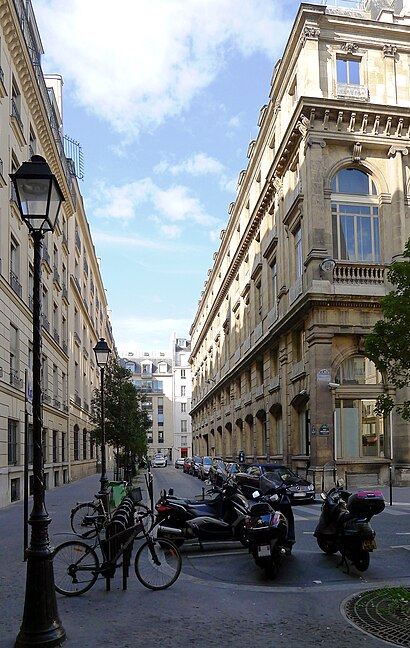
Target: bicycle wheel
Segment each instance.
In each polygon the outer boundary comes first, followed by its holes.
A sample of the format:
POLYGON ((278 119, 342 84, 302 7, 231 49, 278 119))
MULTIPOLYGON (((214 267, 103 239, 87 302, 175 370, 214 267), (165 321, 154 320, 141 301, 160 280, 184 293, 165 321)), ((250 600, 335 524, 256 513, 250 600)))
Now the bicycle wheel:
POLYGON ((90 501, 89 503, 83 503, 78 505, 72 510, 70 520, 72 530, 81 537, 86 538, 92 538, 96 536, 97 530, 94 524, 85 520, 86 516, 95 516, 99 514, 99 507, 90 501))
POLYGON ((165 589, 172 585, 177 579, 181 571, 182 561, 180 553, 176 546, 170 541, 166 539, 156 539, 151 537, 138 549, 135 560, 135 573, 140 582, 146 587, 153 590, 160 590, 165 589))
POLYGON ((55 588, 57 592, 66 596, 78 596, 89 590, 94 584, 98 577, 99 560, 97 555, 93 548, 83 542, 74 540, 63 543, 56 548, 53 560, 54 578, 55 588))
POLYGON ((139 539, 143 537, 151 531, 154 525, 155 519, 153 514, 149 508, 145 505, 141 503, 135 504, 135 524, 140 522, 142 529, 136 533, 136 539, 139 539))

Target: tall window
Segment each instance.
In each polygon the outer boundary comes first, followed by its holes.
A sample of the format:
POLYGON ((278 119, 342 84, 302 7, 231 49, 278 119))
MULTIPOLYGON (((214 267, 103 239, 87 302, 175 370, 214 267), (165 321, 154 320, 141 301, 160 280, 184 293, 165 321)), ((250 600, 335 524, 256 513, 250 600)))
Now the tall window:
POLYGON ((301 277, 303 273, 303 268, 302 245, 302 231, 300 225, 294 233, 294 251, 296 279, 297 278, 301 277))
POLYGON ((186 403, 181 403, 181 413, 185 413, 186 411, 186 403))
POLYGON ((278 291, 277 288, 277 267, 276 258, 271 264, 271 285, 272 287, 271 291, 272 301, 272 305, 275 306, 277 302, 278 291))
POLYGON ((78 429, 74 429, 74 460, 77 461, 79 460, 79 431, 78 429))
POLYGON ((57 430, 53 430, 53 461, 54 463, 58 462, 59 458, 58 438, 58 432, 57 430))
POLYGON ((17 433, 18 429, 18 421, 10 419, 8 421, 8 465, 14 465, 18 463, 18 437, 17 433))
POLYGON ((181 433, 186 433, 187 431, 187 420, 181 420, 181 433))
POLYGON ((360 60, 341 57, 337 57, 336 63, 337 81, 339 83, 343 83, 351 85, 356 85, 360 84, 360 60))
POLYGON ((16 327, 10 324, 10 350, 9 354, 10 368, 10 384, 16 386, 18 385, 19 372, 18 353, 18 331, 16 327))
POLYGON ((185 396, 186 394, 186 387, 185 385, 181 385, 181 396, 185 396))
POLYGON ((374 263, 380 261, 380 248, 378 202, 375 186, 370 176, 359 169, 349 168, 340 170, 332 180, 332 219, 333 255, 335 259, 374 263))

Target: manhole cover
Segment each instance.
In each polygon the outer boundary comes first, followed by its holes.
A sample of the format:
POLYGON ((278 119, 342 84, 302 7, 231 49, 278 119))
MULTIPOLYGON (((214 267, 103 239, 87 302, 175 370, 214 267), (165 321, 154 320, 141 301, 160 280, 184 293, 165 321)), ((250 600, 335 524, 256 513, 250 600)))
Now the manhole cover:
POLYGON ((396 588, 386 588, 371 590, 354 595, 344 602, 344 613, 348 621, 355 625, 362 630, 380 639, 401 647, 410 648, 410 588, 398 587, 396 588))

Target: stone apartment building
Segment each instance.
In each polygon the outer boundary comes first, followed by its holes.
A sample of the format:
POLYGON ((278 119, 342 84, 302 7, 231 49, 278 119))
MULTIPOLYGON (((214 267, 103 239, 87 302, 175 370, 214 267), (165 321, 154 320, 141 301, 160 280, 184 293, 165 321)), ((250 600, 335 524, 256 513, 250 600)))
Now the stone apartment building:
POLYGON ((57 229, 44 237, 42 256, 42 334, 43 450, 46 488, 51 488, 96 470, 97 450, 90 441, 88 416, 92 390, 98 383, 100 374, 94 359, 93 348, 100 337, 104 337, 115 353, 115 347, 107 311, 106 297, 83 206, 74 162, 65 155, 61 105, 62 97, 62 79, 56 75, 44 78, 41 68, 42 45, 30 0, 0 0, 0 246, 0 507, 23 497, 24 442, 26 437, 29 477, 32 471, 32 445, 31 414, 26 415, 26 393, 32 365, 32 319, 33 245, 19 212, 9 176, 34 154, 42 155, 46 159, 62 190, 65 200, 61 208, 57 229))
MULTIPOLYGON (((281 59, 274 66, 268 101, 259 112, 257 138, 249 144, 247 166, 239 175, 236 200, 229 206, 229 218, 202 293, 191 330, 193 395, 191 410, 194 452, 236 459, 242 449, 248 461, 284 462, 319 484, 333 480, 333 471, 350 485, 387 483, 390 465, 397 483, 410 479, 410 427, 395 415, 385 420, 374 414, 376 396, 389 387, 364 354, 364 339, 380 316, 379 299, 392 288, 387 282, 387 270, 393 260, 399 259, 410 233, 409 191, 410 171, 408 148, 410 129, 410 3, 403 0, 368 0, 343 6, 301 3, 281 59)), ((404 394, 396 393, 398 403, 404 394)))
POLYGON ((132 373, 132 380, 134 384, 144 397, 142 405, 151 418, 152 426, 147 436, 148 456, 152 457, 157 452, 164 454, 171 463, 181 456, 189 456, 192 448, 191 425, 189 414, 191 406, 191 370, 189 362, 190 348, 189 340, 172 336, 170 352, 151 352, 147 351, 138 353, 129 352, 127 357, 121 360, 122 364, 132 373))

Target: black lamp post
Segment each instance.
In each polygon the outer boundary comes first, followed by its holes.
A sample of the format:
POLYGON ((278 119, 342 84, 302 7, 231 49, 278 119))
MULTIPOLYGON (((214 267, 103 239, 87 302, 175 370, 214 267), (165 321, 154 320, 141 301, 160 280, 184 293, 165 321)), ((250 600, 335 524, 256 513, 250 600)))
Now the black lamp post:
POLYGON ((104 496, 104 505, 107 511, 108 509, 108 481, 106 469, 106 458, 105 435, 105 410, 104 387, 104 372, 111 350, 103 337, 97 343, 94 349, 97 364, 100 368, 101 377, 100 381, 101 401, 101 461, 100 494, 104 496))
POLYGON ((15 188, 18 204, 22 218, 28 227, 34 244, 33 309, 33 388, 32 406, 33 426, 33 506, 29 520, 31 531, 30 544, 26 552, 27 564, 26 587, 23 621, 15 644, 15 648, 23 648, 34 646, 38 648, 49 648, 60 645, 65 641, 66 634, 59 618, 54 585, 53 560, 54 552, 49 543, 48 528, 51 520, 45 508, 44 465, 42 449, 42 396, 41 373, 41 252, 45 233, 54 230, 60 207, 64 198, 56 179, 43 157, 35 155, 10 176, 15 188))

